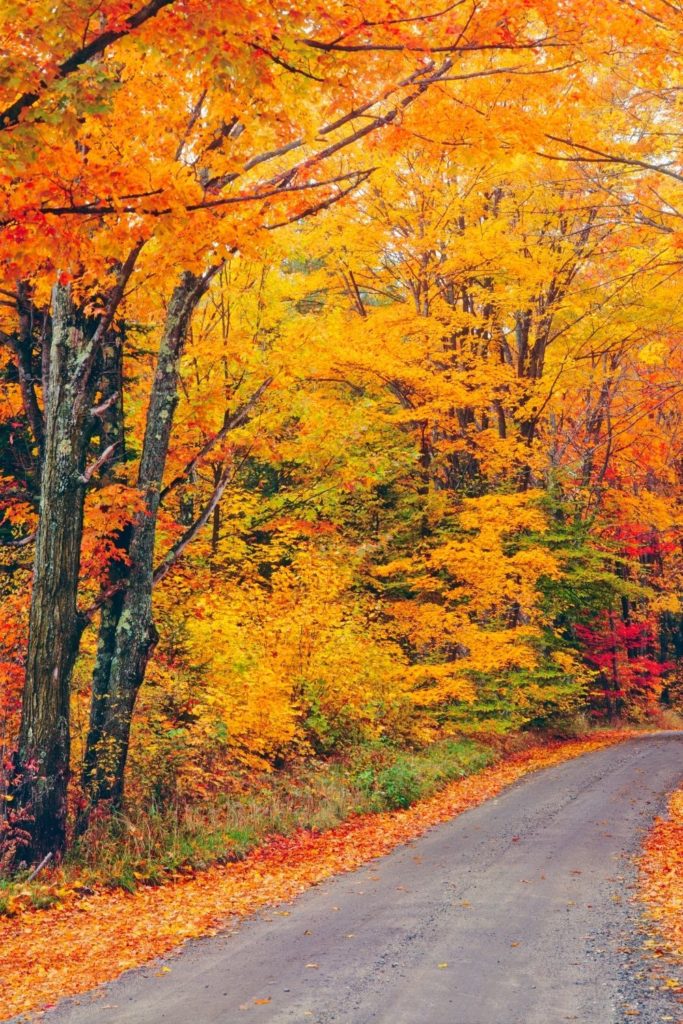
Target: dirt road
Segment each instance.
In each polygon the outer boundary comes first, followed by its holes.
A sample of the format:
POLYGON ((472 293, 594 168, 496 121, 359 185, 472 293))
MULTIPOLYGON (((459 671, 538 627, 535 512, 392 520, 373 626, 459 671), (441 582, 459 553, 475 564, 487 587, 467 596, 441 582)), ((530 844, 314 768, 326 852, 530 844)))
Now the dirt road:
POLYGON ((63 1004, 43 1019, 50 1024, 299 1024, 560 1024, 569 1020, 587 1024, 656 1024, 683 1019, 683 1007, 652 973, 660 968, 641 957, 638 912, 629 900, 634 877, 632 857, 655 814, 663 810, 665 795, 683 779, 683 734, 658 734, 592 753, 527 777, 498 797, 355 873, 335 878, 295 901, 243 923, 235 932, 188 944, 178 956, 128 974, 94 994, 63 1004))

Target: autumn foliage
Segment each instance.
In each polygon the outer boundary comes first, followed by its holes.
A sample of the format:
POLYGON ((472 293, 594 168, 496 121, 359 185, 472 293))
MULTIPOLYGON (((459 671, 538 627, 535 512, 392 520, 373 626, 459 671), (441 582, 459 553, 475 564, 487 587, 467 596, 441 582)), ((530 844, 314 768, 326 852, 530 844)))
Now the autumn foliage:
MULTIPOLYGON (((683 956, 683 791, 679 790, 670 797, 667 816, 657 819, 647 837, 639 864, 639 879, 638 896, 643 902, 651 933, 645 944, 651 955, 661 960, 665 971, 667 962, 679 962, 683 956)), ((671 978, 666 980, 665 984, 679 993, 683 991, 680 984, 671 978)))
POLYGON ((678 88, 682 25, 670 4, 608 0, 597 9, 547 0, 490 0, 437 7, 375 0, 360 12, 337 0, 290 5, 174 0, 7 4, 0 17, 0 751, 2 758, 0 865, 8 871, 63 854, 92 824, 132 803, 156 811, 224 792, 251 773, 368 744, 418 748, 437 738, 538 729, 574 734, 590 721, 657 719, 680 706, 683 615, 680 609, 683 327, 678 282, 681 244, 678 88))

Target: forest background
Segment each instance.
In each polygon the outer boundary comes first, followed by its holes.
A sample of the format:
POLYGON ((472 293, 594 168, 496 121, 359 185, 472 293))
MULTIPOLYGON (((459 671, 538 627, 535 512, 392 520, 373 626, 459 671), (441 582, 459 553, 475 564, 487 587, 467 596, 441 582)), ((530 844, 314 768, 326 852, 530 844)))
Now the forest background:
POLYGON ((666 0, 607 0, 599 6, 543 0, 464 0, 432 9, 407 2, 267 4, 171 0, 46 3, 3 3, 0 66, 0 509, 0 753, 2 757, 0 867, 7 874, 51 857, 127 886, 244 851, 269 832, 330 825, 355 811, 401 806, 490 760, 506 734, 580 734, 590 721, 672 722, 682 699, 681 512, 683 383, 681 92, 683 14, 666 0))

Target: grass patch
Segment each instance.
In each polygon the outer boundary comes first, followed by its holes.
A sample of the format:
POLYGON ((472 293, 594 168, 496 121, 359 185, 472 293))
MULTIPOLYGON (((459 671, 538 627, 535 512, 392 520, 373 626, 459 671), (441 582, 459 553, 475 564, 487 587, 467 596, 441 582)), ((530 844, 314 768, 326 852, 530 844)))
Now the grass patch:
POLYGON ((377 758, 366 767, 362 768, 355 777, 356 786, 363 795, 366 810, 405 809, 418 800, 430 796, 449 782, 480 770, 495 761, 496 753, 492 747, 469 740, 447 740, 417 752, 395 752, 387 759, 377 758))

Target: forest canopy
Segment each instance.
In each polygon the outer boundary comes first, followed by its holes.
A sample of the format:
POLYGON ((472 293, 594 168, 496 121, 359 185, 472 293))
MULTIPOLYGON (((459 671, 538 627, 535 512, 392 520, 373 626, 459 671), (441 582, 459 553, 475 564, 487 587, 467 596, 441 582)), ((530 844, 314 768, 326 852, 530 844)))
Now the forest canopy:
POLYGON ((0 799, 0 868, 58 858, 102 810, 117 813, 124 803, 208 798, 246 775, 377 743, 417 750, 443 738, 499 735, 525 729, 572 730, 578 721, 654 720, 681 702, 683 402, 681 71, 683 14, 665 0, 605 0, 599 6, 550 0, 473 0, 369 3, 136 0, 6 3, 0 13, 0 799))

